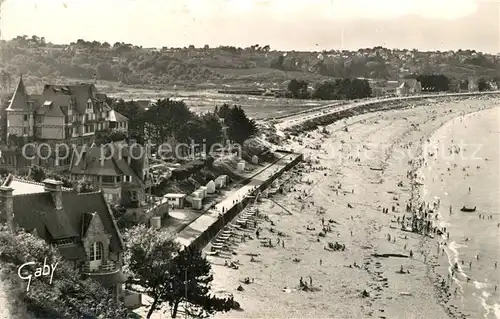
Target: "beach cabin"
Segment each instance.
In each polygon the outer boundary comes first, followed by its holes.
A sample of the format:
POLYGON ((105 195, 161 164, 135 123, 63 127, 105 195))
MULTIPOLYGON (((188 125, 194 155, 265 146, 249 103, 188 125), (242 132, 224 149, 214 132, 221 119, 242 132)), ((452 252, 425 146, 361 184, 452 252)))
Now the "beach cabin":
POLYGON ((163 196, 163 197, 167 199, 170 207, 175 208, 181 209, 184 208, 186 194, 178 193, 169 193, 163 196))
POLYGON ((245 170, 245 166, 246 162, 242 160, 243 161, 239 161, 237 164, 237 170, 239 171, 243 171, 245 170))
POLYGON ((226 186, 227 184, 227 175, 219 175, 215 180, 216 189, 217 188, 222 188, 226 186))
POLYGON ((198 190, 202 191, 203 195, 203 199, 204 198, 207 196, 208 192, 207 187, 205 186, 200 186, 198 190))
POLYGON ((199 198, 203 199, 204 198, 203 193, 203 191, 199 190, 197 190, 190 195, 194 198, 199 198))
POLYGON ((193 197, 191 202, 193 210, 194 209, 201 210, 202 208, 202 198, 197 197, 193 197))
POLYGON ((257 164, 259 163, 259 159, 257 155, 252 156, 252 160, 251 158, 252 164, 258 165, 257 164))
POLYGON ((216 186, 214 181, 212 180, 208 182, 205 187, 207 188, 207 193, 210 194, 214 194, 216 189, 216 186))
POLYGON ((215 179, 215 185, 217 189, 223 188, 224 186, 224 180, 220 177, 222 176, 220 176, 215 179))

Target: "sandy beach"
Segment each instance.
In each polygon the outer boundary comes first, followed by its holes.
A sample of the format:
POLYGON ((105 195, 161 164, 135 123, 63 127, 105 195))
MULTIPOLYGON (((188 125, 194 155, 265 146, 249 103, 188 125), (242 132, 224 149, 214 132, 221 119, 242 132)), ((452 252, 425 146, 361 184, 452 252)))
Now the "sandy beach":
POLYGON ((409 161, 414 160, 425 141, 443 124, 463 113, 468 113, 495 105, 494 100, 476 98, 454 102, 429 102, 426 106, 356 116, 296 138, 287 147, 302 151, 309 160, 281 178, 286 181, 283 194, 265 198, 255 205, 260 215, 257 221, 258 239, 254 227, 242 232, 248 239, 233 244, 233 253, 229 259, 210 257, 214 270, 214 290, 219 293, 231 293, 241 305, 243 311, 218 314, 218 318, 427 318, 465 317, 450 297, 449 290, 441 286, 439 265, 446 264, 436 249, 440 237, 432 238, 401 230, 398 219, 408 214, 405 207, 411 197, 415 198, 423 189, 412 187, 408 171, 413 168, 409 161), (231 261, 238 265, 238 270, 225 266, 225 261, 231 261), (400 257, 381 257, 376 254, 398 254, 400 257), (244 278, 250 278, 250 284, 243 283, 244 278))

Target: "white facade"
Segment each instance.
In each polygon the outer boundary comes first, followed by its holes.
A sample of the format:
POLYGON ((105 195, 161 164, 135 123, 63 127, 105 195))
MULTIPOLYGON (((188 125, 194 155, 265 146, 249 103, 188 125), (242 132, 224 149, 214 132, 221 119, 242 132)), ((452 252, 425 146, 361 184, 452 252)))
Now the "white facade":
POLYGON ((208 182, 206 186, 207 190, 208 195, 209 194, 211 194, 215 193, 216 187, 215 182, 211 180, 211 181, 208 182))
POLYGON ((170 193, 163 196, 163 197, 167 199, 170 207, 175 208, 181 209, 185 207, 184 206, 186 195, 184 194, 178 194, 170 193))

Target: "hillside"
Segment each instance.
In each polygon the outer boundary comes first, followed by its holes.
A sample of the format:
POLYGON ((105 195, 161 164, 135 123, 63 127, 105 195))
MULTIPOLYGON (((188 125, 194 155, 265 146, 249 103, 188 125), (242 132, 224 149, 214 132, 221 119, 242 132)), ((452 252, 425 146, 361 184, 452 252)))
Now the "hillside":
POLYGON ((304 79, 312 83, 320 82, 332 77, 359 77, 390 80, 396 80, 402 69, 412 73, 442 73, 452 78, 463 79, 473 75, 477 76, 496 77, 500 75, 500 57, 468 50, 455 52, 421 52, 414 50, 391 50, 380 47, 355 51, 301 52, 286 52, 274 51, 268 46, 254 46, 242 49, 233 47, 203 48, 173 48, 149 49, 123 43, 110 44, 80 40, 68 45, 47 44, 43 38, 25 36, 1 42, 1 52, 2 86, 7 87, 14 85, 8 82, 20 74, 25 75, 27 85, 33 87, 45 82, 55 83, 69 80, 78 81, 88 81, 95 77, 97 81, 115 83, 119 85, 154 88, 182 87, 187 88, 210 88, 241 85, 248 86, 282 87, 292 78, 304 79))

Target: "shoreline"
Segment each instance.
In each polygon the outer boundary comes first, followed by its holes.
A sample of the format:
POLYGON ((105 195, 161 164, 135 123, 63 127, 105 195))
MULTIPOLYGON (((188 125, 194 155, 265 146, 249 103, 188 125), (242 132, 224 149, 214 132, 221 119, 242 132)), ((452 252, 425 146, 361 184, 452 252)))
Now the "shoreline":
MULTIPOLYGON (((293 177, 294 183, 290 190, 272 200, 265 200, 257 206, 275 226, 268 227, 266 220, 259 220, 259 226, 263 229, 261 236, 276 241, 276 231, 284 233, 282 240, 286 242, 286 248, 264 248, 256 241, 254 231, 247 231, 246 235, 254 238, 238 244, 231 259, 240 261, 239 270, 229 270, 223 266, 224 261, 210 257, 214 270, 214 289, 221 293, 233 293, 245 311, 215 315, 220 318, 255 317, 320 316, 354 318, 378 316, 414 318, 412 313, 420 313, 418 317, 441 318, 448 315, 440 304, 445 300, 435 300, 436 290, 428 275, 430 267, 422 261, 420 255, 410 259, 381 258, 373 257, 371 253, 407 253, 410 248, 415 252, 428 246, 425 237, 395 229, 387 215, 380 212, 382 207, 396 206, 395 217, 399 210, 399 202, 404 202, 403 197, 409 198, 411 190, 398 190, 395 185, 399 177, 404 178, 405 165, 389 163, 382 158, 364 159, 357 163, 342 150, 344 158, 331 161, 323 156, 334 150, 334 144, 340 147, 351 139, 366 143, 372 138, 375 144, 381 139, 389 140, 388 158, 399 140, 411 139, 413 131, 404 129, 405 117, 415 113, 422 113, 415 118, 435 110, 424 105, 427 110, 407 109, 355 116, 327 127, 328 134, 309 132, 298 138, 303 145, 312 144, 311 156, 315 161, 297 170, 293 177), (298 279, 310 272, 312 281, 321 283, 316 292, 303 292, 297 289, 298 279), (334 220, 337 224, 329 226, 335 231, 325 233, 324 237, 318 237, 317 233, 322 228, 317 223, 322 210, 324 218, 334 220), (327 240, 346 245, 346 252, 329 252, 323 249, 327 240), (244 285, 244 291, 236 291, 243 277, 255 278, 255 283, 244 285), (369 169, 371 159, 386 167, 382 173, 369 169), (397 242, 404 243, 405 250, 400 243, 391 243, 384 237, 386 232, 396 233, 397 242), (374 191, 370 184, 381 184, 387 189, 384 196, 381 191, 374 191), (259 262, 247 263, 248 254, 258 254, 259 262), (398 275, 400 266, 411 271, 411 275, 398 275), (389 199, 382 200, 390 190, 398 200, 389 199), (297 198, 302 191, 308 193, 299 204, 297 198), (319 228, 315 236, 304 226, 319 228), (345 124, 356 128, 348 132, 342 130, 345 124), (383 138, 372 137, 374 132, 385 134, 383 138), (394 140, 390 140, 395 130, 401 134, 394 140), (386 186, 385 179, 389 179, 394 184, 386 186), (325 185, 336 179, 338 185, 325 185), (370 297, 359 297, 365 290, 370 297), (378 120, 388 126, 380 128, 378 120), (353 209, 345 208, 352 202, 353 209), (276 298, 270 307, 270 298, 276 298), (314 305, 304 305, 304 300, 314 305), (288 213, 273 202, 287 209, 288 213), (316 187, 315 192, 307 191, 316 187), (360 207, 367 211, 359 212, 360 207), (337 232, 337 238, 331 234, 337 232), (308 185, 313 180, 316 184, 308 185)), ((447 105, 474 103, 480 105, 483 99, 437 103, 447 105)), ((420 120, 425 124, 433 121, 432 116, 420 120)), ((432 124, 430 134, 438 129, 432 124)), ((447 107, 440 107, 438 111, 442 111, 447 107)), ((469 110, 464 106, 461 111, 469 110)), ((296 139, 292 144, 299 144, 296 139)))
MULTIPOLYGON (((446 301, 446 308, 451 317, 467 317, 480 315, 485 318, 500 318, 500 304, 493 301, 495 293, 493 289, 494 284, 482 281, 474 276, 482 273, 484 267, 488 267, 478 260, 474 263, 474 257, 466 252, 458 252, 467 245, 458 243, 459 238, 453 233, 460 232, 460 228, 444 214, 438 210, 439 222, 440 227, 448 227, 453 234, 450 239, 443 236, 443 244, 437 247, 445 257, 437 257, 435 264, 430 264, 433 281, 439 282, 446 281, 445 287, 437 285, 441 292, 440 297, 446 301), (472 276, 472 283, 468 285, 468 279, 472 276), (453 264, 457 264, 457 271, 454 270, 453 264), (473 309, 479 306, 485 309, 473 309), (475 291, 481 292, 479 297, 475 291), (467 260, 464 266, 464 258, 467 260), (453 291, 453 295, 449 292, 453 291)), ((434 195, 441 195, 442 192, 436 192, 437 185, 444 188, 449 178, 453 185, 453 172, 443 177, 440 182, 433 179, 436 174, 443 170, 443 161, 448 165, 465 165, 453 157, 451 162, 439 160, 435 157, 429 164, 427 172, 421 174, 427 177, 427 182, 417 191, 422 199, 432 201, 434 195)), ((456 120, 460 119, 461 126, 468 127, 471 120, 476 117, 485 117, 486 113, 495 111, 500 106, 496 106, 463 114, 446 121, 429 137, 430 141, 425 145, 428 150, 429 142, 439 145, 447 142, 442 140, 450 137, 443 130, 451 127, 454 131, 456 124, 456 120)), ((436 257, 435 249, 428 247, 427 254, 429 258, 436 257)), ((496 258, 486 252, 485 258, 492 264, 496 258)), ((458 207, 453 200, 446 203, 458 207)), ((446 199, 448 192, 444 192, 443 204, 446 199)), ((461 174, 469 177, 469 173, 463 173, 461 174)), ((498 190, 498 182, 494 185, 498 190)), ((447 211, 447 205, 442 209, 447 211)), ((453 214, 461 214, 461 212, 454 212, 453 214)))

